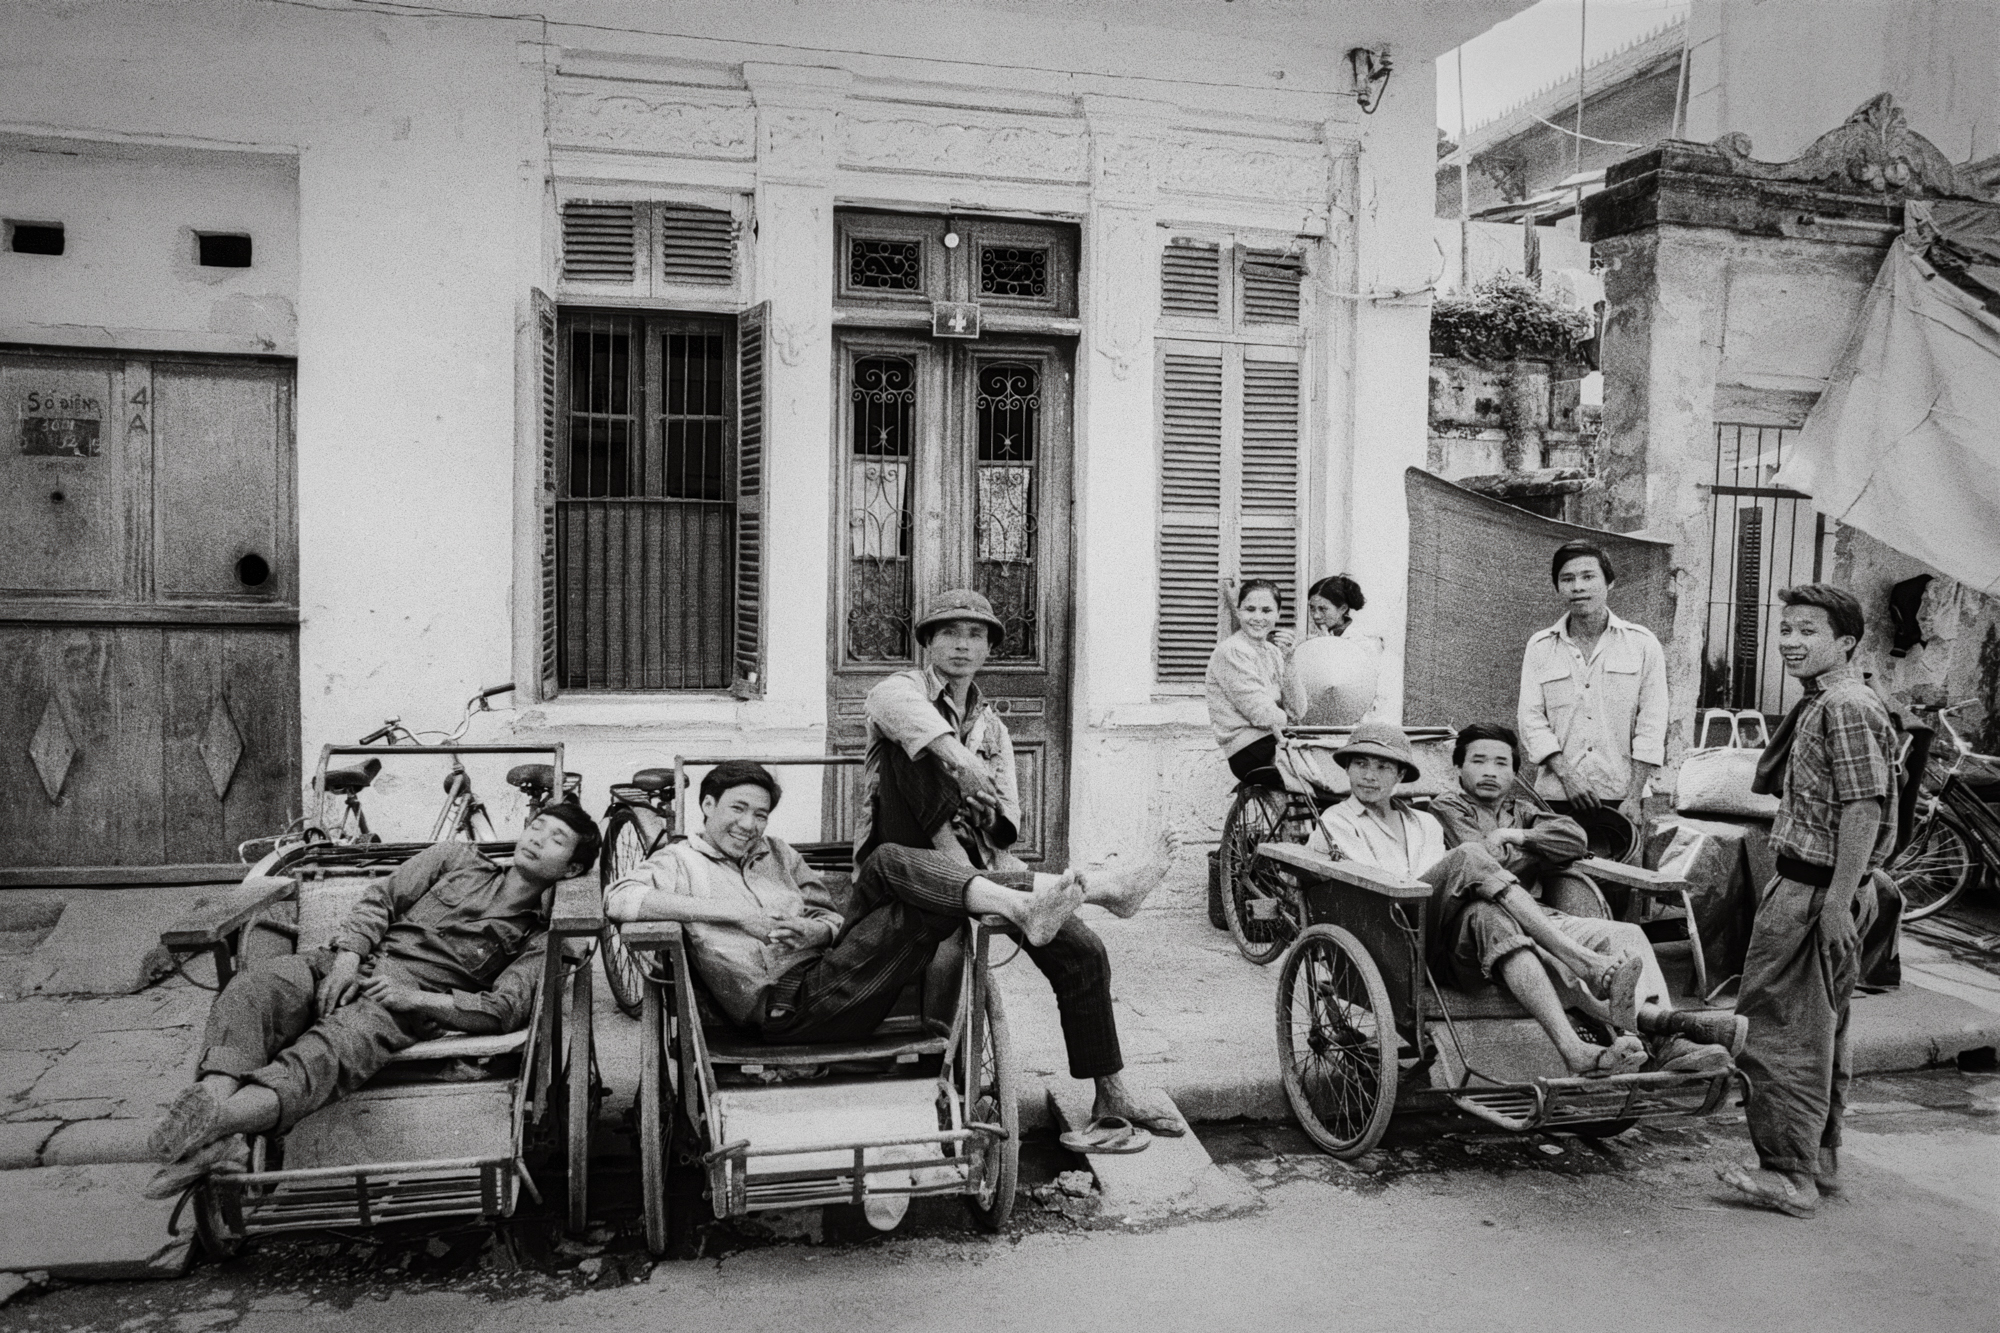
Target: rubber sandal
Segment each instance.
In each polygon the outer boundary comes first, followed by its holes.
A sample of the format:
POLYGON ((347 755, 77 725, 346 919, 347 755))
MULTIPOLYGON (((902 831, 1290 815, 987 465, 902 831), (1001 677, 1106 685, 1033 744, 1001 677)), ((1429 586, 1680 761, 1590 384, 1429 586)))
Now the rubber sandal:
POLYGON ((1167 1114, 1151 1115, 1137 1114, 1130 1117, 1132 1124, 1158 1137, 1177 1138, 1185 1136, 1190 1131, 1187 1122, 1177 1114, 1167 1114))
POLYGON ((211 1139, 220 1114, 220 1102, 206 1086, 196 1083, 182 1090, 168 1106, 148 1138, 148 1149, 156 1161, 169 1164, 176 1162, 211 1139))
POLYGON ((1151 1133, 1122 1116, 1109 1115, 1094 1118, 1081 1130, 1069 1131, 1060 1136, 1059 1143, 1067 1150, 1080 1154, 1128 1154, 1143 1151, 1152 1141, 1151 1133))
POLYGON ((1638 1072, 1645 1066, 1649 1058, 1646 1048, 1636 1037, 1627 1034, 1620 1036, 1607 1046, 1600 1048, 1591 1066, 1581 1072, 1580 1077, 1599 1078, 1638 1072))
POLYGON ((1637 990, 1644 963, 1643 957, 1634 949, 1621 954, 1599 974, 1593 993, 1608 1004, 1610 1022, 1614 1027, 1629 1032, 1637 1028, 1637 990))
POLYGON ((1805 1201, 1790 1184, 1781 1177, 1773 1176, 1767 1180, 1759 1179, 1741 1165, 1717 1168, 1717 1179, 1741 1196, 1745 1202, 1802 1219, 1814 1217, 1818 1201, 1805 1201))

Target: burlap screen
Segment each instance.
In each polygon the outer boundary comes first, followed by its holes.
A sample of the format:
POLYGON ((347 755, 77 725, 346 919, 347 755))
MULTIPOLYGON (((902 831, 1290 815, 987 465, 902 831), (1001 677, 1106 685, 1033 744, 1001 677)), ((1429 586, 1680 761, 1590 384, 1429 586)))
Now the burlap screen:
POLYGON ((1404 720, 1409 725, 1463 725, 1477 721, 1514 722, 1523 649, 1531 634, 1553 623, 1564 609, 1549 580, 1548 563, 1553 550, 1567 540, 1589 539, 1603 548, 1616 567, 1617 580, 1609 601, 1615 614, 1648 626, 1665 642, 1673 630, 1669 544, 1549 520, 1453 485, 1413 467, 1405 473, 1410 536, 1404 720))

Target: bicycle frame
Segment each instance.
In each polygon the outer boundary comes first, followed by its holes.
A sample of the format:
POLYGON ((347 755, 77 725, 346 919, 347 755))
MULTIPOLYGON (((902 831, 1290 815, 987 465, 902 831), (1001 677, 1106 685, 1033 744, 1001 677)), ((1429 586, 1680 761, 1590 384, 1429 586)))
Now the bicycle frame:
POLYGON ((546 758, 556 773, 563 773, 564 747, 561 742, 532 745, 484 744, 442 744, 323 745, 315 774, 313 790, 323 793, 325 776, 335 757, 396 755, 400 756, 447 755, 453 758, 446 799, 432 830, 431 843, 460 835, 474 843, 495 841, 493 825, 484 803, 473 791, 460 756, 473 754, 516 755, 546 758), (474 821, 485 821, 485 838, 478 837, 474 821))

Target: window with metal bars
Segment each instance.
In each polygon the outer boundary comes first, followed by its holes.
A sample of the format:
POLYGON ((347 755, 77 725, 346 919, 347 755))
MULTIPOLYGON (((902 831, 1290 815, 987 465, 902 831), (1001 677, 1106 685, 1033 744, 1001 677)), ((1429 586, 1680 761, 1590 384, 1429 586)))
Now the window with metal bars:
POLYGON ((1798 697, 1800 687, 1783 670, 1777 651, 1775 628, 1781 611, 1777 594, 1786 586, 1820 580, 1827 532, 1825 518, 1813 509, 1810 495, 1771 484, 1796 433, 1779 427, 1719 423, 1716 427, 1715 463, 1711 492, 1711 541, 1700 706, 1759 710, 1771 716, 1782 715, 1798 697))
POLYGON ((563 690, 642 691, 719 691, 731 688, 738 637, 739 527, 737 321, 732 317, 563 309, 556 323, 555 551, 556 685, 563 690))

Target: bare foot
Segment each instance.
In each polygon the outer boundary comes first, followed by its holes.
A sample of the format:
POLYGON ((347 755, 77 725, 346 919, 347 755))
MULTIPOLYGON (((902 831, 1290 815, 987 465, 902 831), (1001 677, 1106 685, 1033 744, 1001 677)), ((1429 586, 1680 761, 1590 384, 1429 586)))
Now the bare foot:
POLYGON ((1649 1060, 1647 1049, 1638 1037, 1628 1033, 1620 1035, 1607 1047, 1579 1041, 1575 1047, 1563 1050, 1563 1059, 1573 1075, 1590 1076, 1611 1075, 1638 1072, 1649 1060))
POLYGON ((1104 908, 1121 919, 1135 915, 1151 892, 1164 881, 1180 848, 1181 840, 1179 832, 1169 825, 1164 831, 1150 859, 1127 867, 1115 862, 1083 871, 1084 901, 1104 908))
POLYGON ((1038 947, 1049 942, 1085 899, 1079 871, 1066 871, 1052 882, 1032 890, 1016 921, 1030 944, 1038 947))

